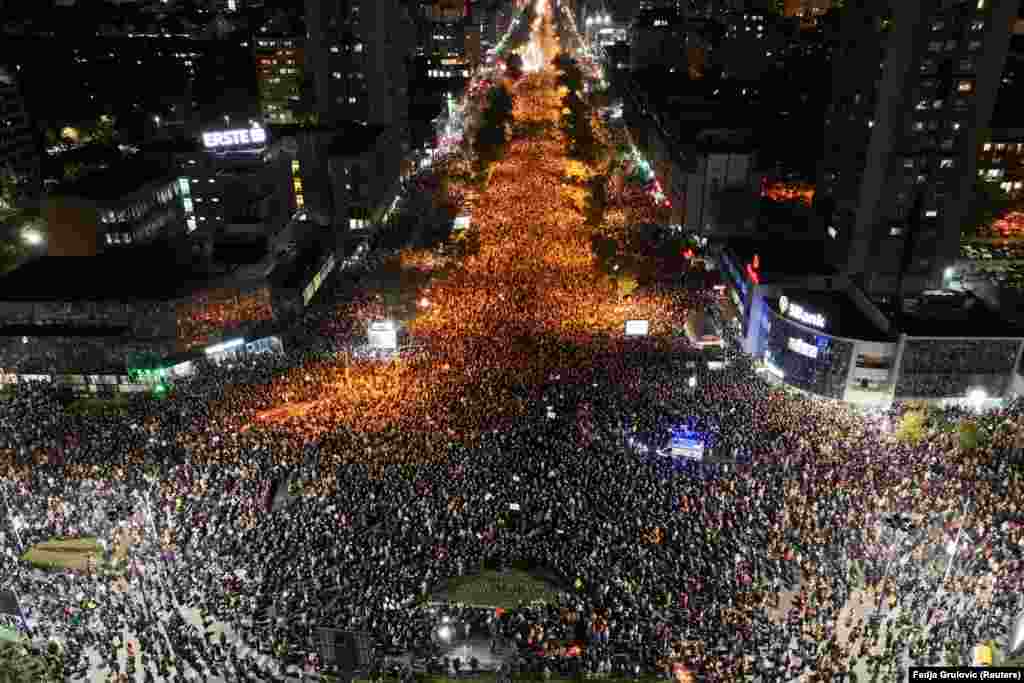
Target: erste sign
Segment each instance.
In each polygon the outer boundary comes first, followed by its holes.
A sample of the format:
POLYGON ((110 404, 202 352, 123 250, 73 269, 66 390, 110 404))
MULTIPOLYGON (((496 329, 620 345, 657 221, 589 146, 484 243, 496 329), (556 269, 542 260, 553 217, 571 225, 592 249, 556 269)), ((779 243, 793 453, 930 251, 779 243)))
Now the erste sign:
POLYGON ((208 132, 203 134, 203 140, 205 148, 216 148, 230 146, 253 144, 260 144, 266 142, 266 133, 263 128, 256 127, 248 129, 243 129, 224 131, 208 132))

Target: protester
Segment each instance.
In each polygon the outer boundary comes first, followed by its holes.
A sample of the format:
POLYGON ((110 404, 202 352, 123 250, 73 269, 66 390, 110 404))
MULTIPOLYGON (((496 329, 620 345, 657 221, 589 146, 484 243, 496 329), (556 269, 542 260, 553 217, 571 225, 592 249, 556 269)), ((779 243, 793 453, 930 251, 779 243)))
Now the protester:
MULTIPOLYGON (((65 410, 58 393, 46 385, 18 385, 0 405, 0 466, 6 514, 0 579, 17 590, 31 626, 61 636, 73 663, 95 650, 114 676, 141 670, 161 680, 216 676, 268 680, 281 665, 311 666, 317 625, 366 630, 382 650, 436 655, 430 636, 440 616, 417 601, 447 579, 486 566, 525 562, 556 578, 565 588, 555 604, 509 609, 490 627, 496 640, 517 644, 519 669, 610 671, 621 651, 645 671, 679 665, 719 682, 756 670, 764 680, 785 680, 810 671, 820 680, 841 680, 857 658, 871 658, 874 675, 887 677, 910 661, 930 662, 1002 633, 1024 579, 1017 508, 1022 486, 1006 461, 1024 405, 1016 400, 980 419, 991 438, 971 453, 959 453, 951 430, 915 447, 899 444, 887 428, 903 409, 870 418, 840 404, 797 396, 764 381, 737 349, 731 328, 718 322, 732 351, 726 368, 711 371, 681 334, 687 311, 700 307, 717 317, 716 294, 654 283, 627 301, 593 267, 587 228, 562 191, 563 141, 550 131, 512 141, 474 217, 481 249, 430 289, 430 306, 409 327, 419 351, 385 361, 355 357, 364 325, 388 312, 372 295, 305 320, 321 337, 314 347, 200 367, 163 397, 134 400, 121 414, 80 416, 65 410), (115 571, 43 575, 17 559, 27 547, 44 539, 89 535, 105 539, 115 571), (709 435, 709 451, 732 463, 679 465, 636 444, 661 445, 680 420, 709 435), (909 514, 925 532, 936 518, 939 547, 954 543, 953 563, 926 561, 920 549, 933 543, 884 530, 891 514, 909 514), (552 639, 584 643, 577 663, 545 658, 552 639), (640 312, 653 323, 651 339, 623 338, 622 323, 640 312), (211 634, 215 622, 243 635, 239 644, 211 634), (189 625, 176 608, 197 608, 204 628, 189 625), (127 629, 138 657, 117 659, 127 629), (242 648, 261 634, 262 648, 242 648)), ((559 110, 551 72, 540 72, 516 85, 516 120, 551 121, 559 110)), ((938 426, 954 423, 961 414, 951 408, 934 418, 938 426)), ((468 608, 457 616, 483 625, 487 614, 468 608)))

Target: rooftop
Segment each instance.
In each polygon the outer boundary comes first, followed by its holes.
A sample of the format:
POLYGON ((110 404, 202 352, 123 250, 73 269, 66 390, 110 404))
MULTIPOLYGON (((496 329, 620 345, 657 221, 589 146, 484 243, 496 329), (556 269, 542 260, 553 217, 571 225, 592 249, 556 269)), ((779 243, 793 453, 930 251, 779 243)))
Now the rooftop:
POLYGON ((58 257, 44 256, 28 262, 0 280, 0 301, 154 301, 167 301, 183 296, 201 284, 206 279, 187 265, 179 265, 178 254, 168 247, 157 244, 112 250, 93 257, 58 257))
MULTIPOLYGON (((842 291, 821 292, 797 288, 785 288, 784 292, 791 302, 800 306, 810 312, 822 315, 826 321, 825 331, 830 335, 868 341, 893 341, 893 336, 878 328, 870 319, 865 316, 846 292, 842 291)), ((776 313, 780 313, 777 299, 769 302, 776 313)))
POLYGON ((379 137, 390 128, 382 125, 372 126, 350 125, 338 129, 332 139, 328 149, 330 155, 349 156, 359 155, 371 150, 379 137))
POLYGON ((174 178, 161 164, 138 158, 134 158, 109 166, 108 168, 89 173, 74 181, 60 184, 54 191, 54 195, 75 196, 95 200, 115 200, 120 199, 137 191, 149 184, 161 180, 171 182, 174 178))
POLYGON ((949 290, 935 290, 905 301, 902 311, 889 310, 885 311, 899 331, 910 336, 957 337, 961 336, 982 337, 1024 337, 1024 329, 1006 319, 969 292, 949 290))
POLYGON ((825 243, 818 239, 760 239, 756 237, 736 238, 728 240, 726 249, 737 258, 737 266, 742 267, 753 262, 756 254, 759 265, 759 271, 763 279, 770 281, 774 277, 821 275, 835 275, 835 270, 826 263, 824 256, 825 243))

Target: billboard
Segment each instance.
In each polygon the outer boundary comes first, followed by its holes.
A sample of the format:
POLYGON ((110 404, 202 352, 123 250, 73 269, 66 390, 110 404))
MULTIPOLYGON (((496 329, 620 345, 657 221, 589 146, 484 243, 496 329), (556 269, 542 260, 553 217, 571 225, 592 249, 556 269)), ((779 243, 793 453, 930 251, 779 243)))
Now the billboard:
POLYGON ((219 149, 249 145, 257 145, 264 144, 267 140, 266 132, 263 128, 253 126, 254 128, 207 132, 202 135, 204 147, 208 149, 219 149))
POLYGON ((649 332, 649 322, 646 320, 628 320, 625 324, 625 336, 647 336, 649 332))
POLYGON ((368 330, 368 343, 371 348, 383 350, 393 350, 397 349, 397 328, 394 322, 390 321, 378 321, 370 324, 368 330))

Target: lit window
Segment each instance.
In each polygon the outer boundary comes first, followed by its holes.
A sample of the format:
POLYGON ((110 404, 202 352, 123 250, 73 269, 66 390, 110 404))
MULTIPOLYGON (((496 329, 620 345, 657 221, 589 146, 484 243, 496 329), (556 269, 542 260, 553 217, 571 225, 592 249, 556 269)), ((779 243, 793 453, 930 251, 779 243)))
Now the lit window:
POLYGON ((1013 184, 1013 188, 1016 189, 1021 189, 1024 184, 1022 181, 1015 181, 1013 184))
POLYGON ((350 96, 348 99, 348 103, 350 104, 354 104, 357 102, 357 98, 354 96, 350 96))
POLYGON ((992 150, 992 144, 990 143, 985 143, 983 146, 983 151, 987 152, 992 150))
POLYGON ((997 179, 1003 177, 1004 173, 1004 169, 988 169, 986 172, 986 177, 989 179, 997 179))
POLYGON ((924 130, 924 122, 922 121, 915 121, 913 125, 913 130, 919 132, 924 130))
POLYGON ((945 169, 952 168, 954 165, 954 160, 950 158, 945 158, 940 161, 940 168, 945 169))
POLYGON ((903 235, 903 228, 896 226, 891 226, 890 228, 889 235, 894 237, 903 235))
POLYGON ((971 25, 971 31, 979 31, 983 29, 985 24, 984 20, 974 20, 971 25))
POLYGON ((1004 151, 1006 147, 1006 143, 997 143, 995 147, 996 151, 1004 151))
POLYGON ((973 85, 971 81, 960 81, 958 84, 958 92, 971 92, 973 88, 973 85))
POLYGON ((913 169, 915 164, 914 160, 911 158, 905 158, 903 164, 904 162, 904 168, 907 169, 913 169))
POLYGON ((933 209, 925 211, 925 216, 928 218, 932 218, 937 217, 938 213, 938 211, 934 209, 933 209))
POLYGON ((363 44, 361 43, 355 43, 353 46, 353 51, 359 53, 363 52, 363 44))
POLYGON ((981 45, 981 41, 975 40, 970 41, 968 46, 969 50, 974 51, 980 49, 981 45))
POLYGON ((918 110, 926 110, 928 107, 928 101, 926 100, 920 100, 916 106, 917 111, 918 110))
POLYGON ((932 23, 932 31, 940 31, 944 29, 945 25, 944 21, 937 21, 932 23))
POLYGON ((937 110, 942 108, 944 101, 940 99, 938 99, 933 101, 932 105, 933 109, 937 110))
POLYGON ((298 173, 300 169, 300 164, 299 160, 292 160, 291 163, 291 167, 293 174, 298 173))
POLYGON ((332 73, 333 78, 337 79, 341 79, 343 77, 342 76, 341 72, 338 72, 336 71, 332 73))

